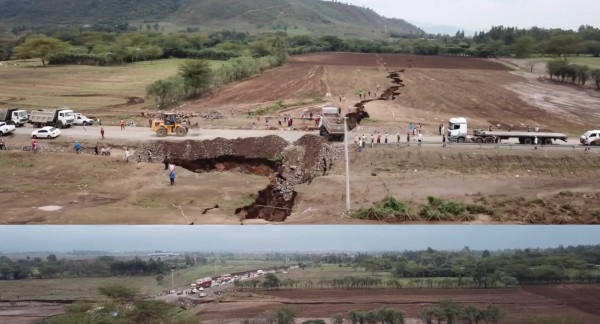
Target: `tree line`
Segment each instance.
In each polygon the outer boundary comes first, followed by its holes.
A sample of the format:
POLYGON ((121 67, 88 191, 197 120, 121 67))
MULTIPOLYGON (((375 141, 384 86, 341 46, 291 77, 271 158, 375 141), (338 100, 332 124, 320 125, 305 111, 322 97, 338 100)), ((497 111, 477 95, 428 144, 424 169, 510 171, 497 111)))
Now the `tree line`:
POLYGON ((163 274, 174 268, 185 267, 186 261, 175 259, 167 260, 155 259, 143 260, 137 257, 129 260, 119 260, 110 256, 102 256, 92 259, 58 259, 55 254, 50 254, 44 259, 38 257, 32 258, 28 257, 14 260, 5 256, 0 256, 0 280, 44 279, 55 278, 84 277, 134 276, 142 276, 159 274, 163 274))
POLYGON ((244 56, 256 58, 268 55, 268 49, 276 37, 282 40, 289 55, 317 52, 337 51, 371 53, 398 53, 428 55, 454 55, 479 57, 502 56, 528 57, 534 54, 556 56, 581 55, 600 56, 600 29, 590 26, 581 26, 577 31, 539 28, 520 29, 512 27, 496 26, 485 32, 479 32, 469 38, 460 31, 453 35, 429 35, 423 38, 412 35, 391 35, 386 39, 344 38, 332 35, 290 35, 282 31, 257 35, 231 30, 208 33, 162 33, 153 28, 133 31, 129 29, 99 30, 73 27, 58 27, 36 32, 30 29, 9 28, 5 25, 0 24, 0 59, 42 57, 42 64, 78 64, 109 65, 171 57, 218 60, 224 60, 244 56))
MULTIPOLYGON (((548 249, 523 249, 491 252, 487 250, 481 251, 472 251, 467 247, 459 251, 438 251, 430 248, 422 251, 387 252, 376 255, 364 253, 351 254, 345 253, 331 253, 323 255, 297 255, 295 260, 316 268, 322 264, 333 264, 342 267, 351 267, 360 268, 370 272, 386 272, 390 274, 391 279, 414 279, 414 288, 433 287, 443 285, 454 287, 468 287, 487 288, 544 283, 578 282, 585 283, 600 283, 600 244, 591 246, 573 246, 548 249), (435 278, 449 278, 444 284, 435 278)), ((379 285, 385 286, 385 281, 379 285)))
POLYGON ((554 77, 562 82, 566 82, 570 81, 573 85, 576 83, 584 87, 586 83, 590 79, 594 81, 598 89, 600 89, 600 68, 592 69, 588 65, 570 63, 566 60, 560 59, 555 59, 547 63, 546 69, 551 79, 554 77))

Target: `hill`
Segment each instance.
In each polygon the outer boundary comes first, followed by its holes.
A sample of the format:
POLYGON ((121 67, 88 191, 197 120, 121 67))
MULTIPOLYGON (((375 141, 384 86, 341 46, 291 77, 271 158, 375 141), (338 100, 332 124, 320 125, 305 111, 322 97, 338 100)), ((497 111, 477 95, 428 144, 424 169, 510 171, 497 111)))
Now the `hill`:
POLYGON ((254 32, 264 32, 282 30, 292 34, 307 34, 370 37, 380 38, 387 37, 391 34, 423 34, 421 29, 402 20, 385 18, 370 9, 331 1, 311 0, 133 0, 0 0, 0 22, 10 25, 49 26, 63 25, 112 24, 127 22, 134 26, 148 22, 160 22, 177 28, 196 27, 201 31, 210 31, 226 29, 233 29, 254 32))

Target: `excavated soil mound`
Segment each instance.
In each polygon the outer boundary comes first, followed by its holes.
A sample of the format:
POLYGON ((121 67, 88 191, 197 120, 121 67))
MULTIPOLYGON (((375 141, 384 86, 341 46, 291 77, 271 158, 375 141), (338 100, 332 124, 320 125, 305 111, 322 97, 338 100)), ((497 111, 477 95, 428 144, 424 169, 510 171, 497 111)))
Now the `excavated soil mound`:
POLYGON ((331 169, 333 162, 339 154, 339 149, 329 143, 319 136, 313 135, 306 135, 292 145, 279 136, 270 136, 259 138, 250 138, 230 140, 219 138, 208 141, 196 141, 190 140, 181 142, 156 141, 145 144, 141 151, 151 151, 154 156, 167 157, 168 162, 198 173, 214 171, 228 171, 261 175, 269 178, 270 182, 268 187, 260 191, 254 203, 237 209, 235 213, 241 220, 258 218, 270 221, 283 221, 291 214, 297 194, 294 190, 294 186, 304 183, 309 183, 318 175, 324 174, 331 169))

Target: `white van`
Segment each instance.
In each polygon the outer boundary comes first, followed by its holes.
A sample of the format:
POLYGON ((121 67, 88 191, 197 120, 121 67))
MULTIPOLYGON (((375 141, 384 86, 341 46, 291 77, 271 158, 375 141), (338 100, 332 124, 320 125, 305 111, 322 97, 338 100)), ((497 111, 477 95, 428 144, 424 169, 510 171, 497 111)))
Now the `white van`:
POLYGON ((581 135, 580 139, 580 143, 586 145, 590 145, 591 142, 595 140, 600 138, 600 130, 590 130, 592 131, 588 131, 581 135))

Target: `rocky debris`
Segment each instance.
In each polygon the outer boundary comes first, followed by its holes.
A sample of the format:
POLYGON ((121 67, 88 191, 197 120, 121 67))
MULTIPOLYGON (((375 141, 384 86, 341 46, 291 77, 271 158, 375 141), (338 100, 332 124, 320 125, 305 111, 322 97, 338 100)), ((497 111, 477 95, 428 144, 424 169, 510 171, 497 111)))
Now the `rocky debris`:
POLYGON ((207 112, 202 112, 199 116, 208 120, 223 119, 227 118, 226 116, 221 113, 217 111, 212 110, 207 112))
POLYGON ((291 145, 281 137, 272 135, 260 138, 249 138, 230 140, 219 138, 208 141, 197 141, 189 140, 182 142, 155 141, 146 143, 140 148, 141 152, 152 151, 153 155, 162 158, 167 155, 169 162, 195 172, 227 171, 261 175, 269 178, 270 182, 268 187, 260 191, 254 203, 237 209, 235 213, 240 219, 259 218, 269 221, 283 221, 291 214, 297 194, 294 189, 295 186, 304 183, 309 183, 318 175, 324 175, 331 169, 341 150, 340 148, 332 145, 320 136, 312 135, 306 135, 291 145))
MULTIPOLYGON (((163 110, 158 110, 160 111, 150 112, 141 112, 139 116, 145 118, 150 119, 158 119, 162 118, 163 114, 168 112, 163 110)), ((196 112, 176 111, 169 111, 170 113, 172 112, 176 113, 176 116, 181 119, 186 119, 200 116, 200 114, 196 112)))

